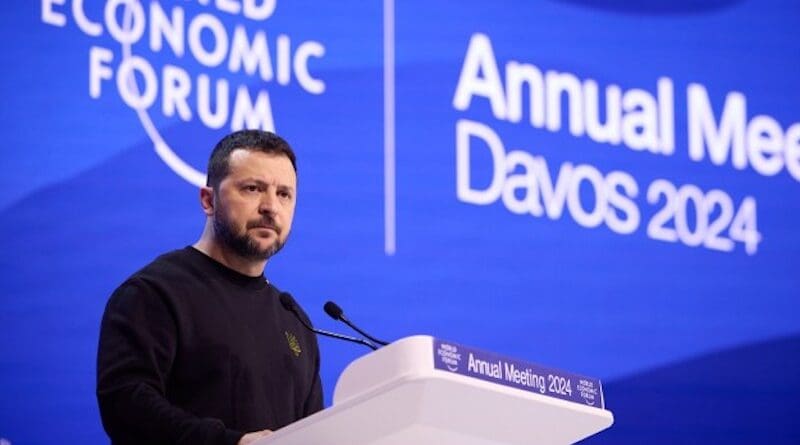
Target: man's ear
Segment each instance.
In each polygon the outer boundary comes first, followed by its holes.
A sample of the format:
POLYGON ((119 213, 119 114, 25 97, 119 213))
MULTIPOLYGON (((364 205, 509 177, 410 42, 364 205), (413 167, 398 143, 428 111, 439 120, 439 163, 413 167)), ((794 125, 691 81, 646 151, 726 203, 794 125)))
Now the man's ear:
POLYGON ((213 188, 205 186, 200 188, 200 192, 199 194, 201 207, 203 208, 203 212, 208 216, 212 216, 214 213, 214 192, 213 188))

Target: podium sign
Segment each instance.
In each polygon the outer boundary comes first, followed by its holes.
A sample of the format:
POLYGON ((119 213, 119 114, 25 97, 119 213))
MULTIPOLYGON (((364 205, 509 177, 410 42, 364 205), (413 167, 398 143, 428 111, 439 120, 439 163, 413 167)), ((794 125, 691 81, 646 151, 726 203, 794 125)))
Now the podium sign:
POLYGON ((446 341, 434 339, 434 364, 435 368, 523 390, 597 407, 604 408, 602 389, 600 380, 530 363, 446 341))
POLYGON ((260 445, 408 445, 412 444, 461 445, 560 445, 574 443, 609 427, 613 422, 613 414, 605 409, 601 385, 599 380, 528 363, 427 336, 415 336, 403 339, 356 360, 345 369, 335 388, 333 406, 281 429, 256 443, 260 445))

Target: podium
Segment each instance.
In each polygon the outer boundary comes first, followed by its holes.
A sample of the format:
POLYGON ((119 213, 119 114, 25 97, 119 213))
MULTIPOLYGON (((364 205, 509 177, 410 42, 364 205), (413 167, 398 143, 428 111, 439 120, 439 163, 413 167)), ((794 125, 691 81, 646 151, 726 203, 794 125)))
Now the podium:
POLYGON ((402 339, 353 361, 344 371, 337 382, 331 407, 285 427, 258 441, 257 445, 555 445, 571 444, 610 427, 613 422, 613 414, 605 408, 600 380, 524 362, 427 336, 414 336, 402 339))

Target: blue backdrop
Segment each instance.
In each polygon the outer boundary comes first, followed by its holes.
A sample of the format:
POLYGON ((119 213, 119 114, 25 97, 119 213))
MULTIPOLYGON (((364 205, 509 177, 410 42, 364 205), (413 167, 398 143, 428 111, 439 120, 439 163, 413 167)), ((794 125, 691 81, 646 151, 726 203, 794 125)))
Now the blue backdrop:
MULTIPOLYGON (((775 0, 595 1, 393 1, 156 0, 44 0, 0 4, 3 154, 4 174, 0 178, 0 437, 13 444, 106 443, 94 397, 94 368, 99 322, 108 295, 124 278, 162 252, 194 243, 204 224, 197 189, 210 148, 226 133, 244 127, 273 129, 291 142, 299 156, 299 202, 290 243, 267 267, 268 278, 294 294, 321 328, 336 328, 320 309, 326 299, 336 299, 353 319, 383 339, 424 333, 603 379, 608 407, 616 414, 615 426, 585 443, 641 444, 710 443, 800 444, 798 397, 800 393, 800 235, 795 231, 800 214, 800 43, 797 32, 800 10, 795 2, 775 0)), ((323 375, 327 403, 341 369, 365 351, 322 339, 323 375)))

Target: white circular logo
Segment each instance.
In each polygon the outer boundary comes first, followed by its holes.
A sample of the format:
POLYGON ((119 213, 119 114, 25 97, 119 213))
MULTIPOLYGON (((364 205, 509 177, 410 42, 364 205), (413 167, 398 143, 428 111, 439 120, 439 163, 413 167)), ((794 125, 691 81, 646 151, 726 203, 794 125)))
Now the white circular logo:
MULTIPOLYGON (((206 174, 197 170, 180 158, 164 140, 144 107, 140 107, 135 109, 137 115, 145 131, 152 142, 153 142, 155 151, 162 160, 168 166, 179 176, 190 183, 198 187, 203 187, 206 183, 206 174)), ((124 11, 124 16, 123 20, 125 29, 131 30, 133 23, 133 9, 126 3, 124 11)), ((126 79, 126 86, 131 93, 139 94, 135 79, 132 73, 126 79)), ((123 61, 128 60, 132 57, 131 42, 123 42, 122 47, 123 61)))
MULTIPOLYGON (((259 24, 259 29, 249 33, 243 22, 236 22, 234 27, 228 29, 221 19, 206 11, 184 20, 183 6, 175 5, 169 15, 155 0, 151 4, 149 19, 139 0, 113 0, 106 4, 105 19, 108 32, 121 47, 122 57, 116 73, 116 86, 121 99, 134 111, 160 159, 176 174, 199 188, 206 184, 206 174, 186 162, 159 132, 148 110, 161 95, 164 118, 178 115, 184 122, 196 118, 207 128, 214 130, 229 125, 231 132, 248 128, 275 131, 270 97, 264 85, 271 82, 284 87, 294 82, 308 93, 317 95, 325 93, 325 82, 309 73, 309 63, 324 56, 326 46, 314 40, 294 41, 285 33, 269 34, 275 39, 268 42, 268 35, 260 23, 274 12, 276 0, 267 0, 261 3, 244 2, 240 5, 216 3, 216 8, 228 14, 238 14, 259 24), (168 45, 178 58, 191 54, 195 62, 208 69, 224 69, 226 73, 215 80, 216 95, 213 99, 211 81, 207 72, 198 72, 195 80, 190 72, 177 65, 164 65, 159 76, 149 59, 133 54, 133 47, 145 34, 146 20, 152 21, 148 48, 155 54, 161 53, 168 45), (197 108, 193 109, 188 100, 190 94, 196 95, 197 108), (254 79, 259 86, 258 91, 251 95, 250 87, 254 79), (116 12, 122 6, 121 20, 117 23, 116 12), (269 49, 273 43, 275 50, 274 63, 269 49), (216 98, 216 111, 211 111, 211 104, 216 98), (140 90, 137 78, 144 79, 140 90)), ((114 55, 107 49, 94 46, 90 52, 90 95, 97 99, 101 93, 101 82, 113 78, 110 63, 114 55)), ((92 35, 99 36, 103 29, 98 29, 92 35)), ((200 1, 204 7, 210 2, 200 1)))

